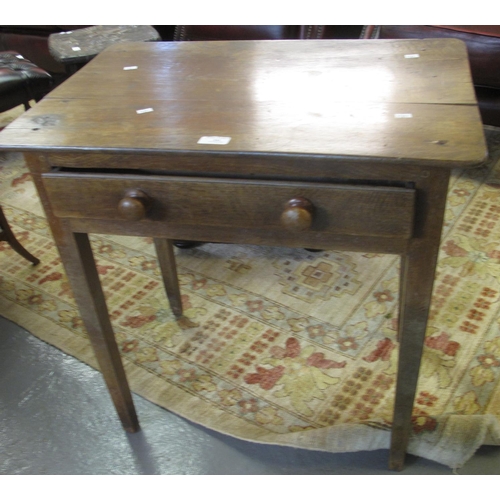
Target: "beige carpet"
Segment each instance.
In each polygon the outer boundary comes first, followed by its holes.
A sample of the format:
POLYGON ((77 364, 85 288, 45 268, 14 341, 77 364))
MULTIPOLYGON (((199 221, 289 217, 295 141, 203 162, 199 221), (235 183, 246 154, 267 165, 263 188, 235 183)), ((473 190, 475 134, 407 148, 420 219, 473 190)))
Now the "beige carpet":
MULTIPOLYGON (((212 244, 177 253, 185 316, 177 321, 168 308, 151 239, 94 235, 92 241, 115 330, 132 389, 149 400, 204 426, 247 440, 336 452, 389 448, 397 352, 396 333, 398 290, 398 257, 329 251, 313 254, 304 250, 212 244)), ((500 444, 500 129, 486 129, 492 159, 480 169, 454 172, 449 192, 447 212, 437 278, 413 420, 413 432, 409 452, 457 468, 482 444, 500 444)), ((95 367, 95 362, 29 174, 20 155, 0 153, 0 191, 3 209, 20 241, 42 261, 36 268, 13 252, 6 243, 0 243, 0 314, 28 329, 34 335, 95 367)))

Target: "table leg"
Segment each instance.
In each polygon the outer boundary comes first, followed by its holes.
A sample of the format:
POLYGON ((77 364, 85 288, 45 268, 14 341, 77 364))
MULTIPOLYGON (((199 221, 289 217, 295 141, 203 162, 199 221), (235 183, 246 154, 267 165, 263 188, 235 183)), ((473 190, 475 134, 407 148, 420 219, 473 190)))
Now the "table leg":
POLYGON ((420 202, 417 206, 416 235, 410 242, 407 254, 401 257, 399 327, 399 355, 393 423, 392 428, 389 468, 395 470, 402 470, 412 426, 411 421, 413 406, 415 397, 431 299, 445 207, 448 182, 448 174, 435 175, 435 183, 429 182, 428 189, 420 193, 420 202))
POLYGON ((154 240, 157 256, 161 271, 165 289, 173 314, 178 317, 183 315, 182 303, 178 280, 173 244, 172 240, 155 238, 154 240))
POLYGON ((88 236, 87 234, 73 233, 66 229, 63 233, 58 234, 58 248, 66 270, 81 315, 103 376, 124 429, 129 432, 135 432, 139 429, 139 425, 130 391, 110 321, 105 300, 88 236))
POLYGON ((125 430, 129 432, 135 432, 139 430, 139 425, 133 401, 109 317, 108 311, 88 235, 83 233, 74 233, 69 226, 70 222, 60 219, 54 215, 42 179, 41 173, 50 171, 50 166, 45 157, 36 154, 26 153, 25 160, 29 166, 48 221, 77 305, 101 371, 119 417, 125 430))

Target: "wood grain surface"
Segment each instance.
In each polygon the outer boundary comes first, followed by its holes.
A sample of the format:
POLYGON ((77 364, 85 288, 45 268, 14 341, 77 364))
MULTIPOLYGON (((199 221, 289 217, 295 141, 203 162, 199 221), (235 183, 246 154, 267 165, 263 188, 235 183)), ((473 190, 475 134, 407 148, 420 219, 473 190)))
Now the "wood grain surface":
POLYGON ((388 158, 447 161, 464 166, 477 164, 485 158, 485 147, 463 43, 455 40, 310 40, 303 41, 179 42, 128 43, 113 45, 56 89, 34 109, 6 128, 0 137, 0 143, 13 149, 50 149, 78 150, 225 151, 360 156, 368 158, 388 158), (199 144, 200 137, 230 137, 228 144, 199 144))

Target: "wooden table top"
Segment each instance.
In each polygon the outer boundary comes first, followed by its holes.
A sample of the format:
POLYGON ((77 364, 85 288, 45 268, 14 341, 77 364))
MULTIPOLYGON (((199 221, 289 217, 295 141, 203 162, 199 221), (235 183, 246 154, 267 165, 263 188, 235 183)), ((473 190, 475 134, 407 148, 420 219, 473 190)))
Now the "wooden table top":
POLYGON ((455 39, 428 39, 424 40, 317 40, 123 43, 108 48, 0 133, 0 148, 20 151, 133 152, 204 151, 362 157, 366 159, 421 160, 451 167, 476 165, 485 159, 487 153, 481 121, 473 89, 465 45, 455 39))

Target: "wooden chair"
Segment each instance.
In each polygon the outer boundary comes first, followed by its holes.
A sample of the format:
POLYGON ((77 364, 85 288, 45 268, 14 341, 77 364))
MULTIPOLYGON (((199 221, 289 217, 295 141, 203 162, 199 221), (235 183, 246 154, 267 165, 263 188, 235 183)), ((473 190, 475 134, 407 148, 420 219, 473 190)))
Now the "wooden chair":
POLYGON ((19 254, 31 262, 36 265, 41 261, 34 256, 23 247, 16 238, 11 230, 0 205, 0 241, 5 241, 19 254))

